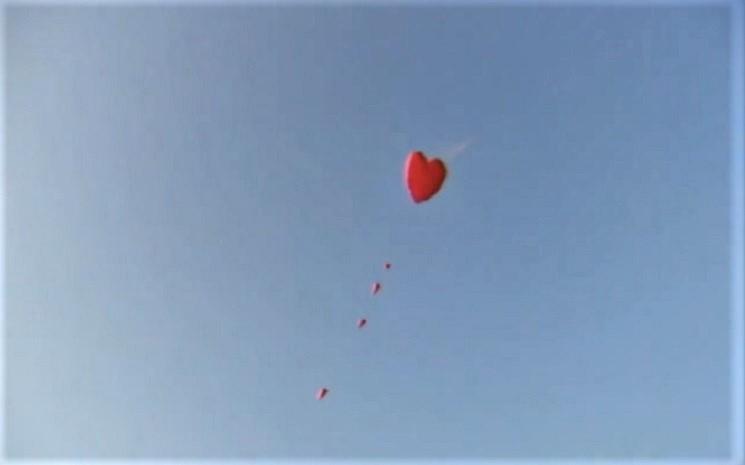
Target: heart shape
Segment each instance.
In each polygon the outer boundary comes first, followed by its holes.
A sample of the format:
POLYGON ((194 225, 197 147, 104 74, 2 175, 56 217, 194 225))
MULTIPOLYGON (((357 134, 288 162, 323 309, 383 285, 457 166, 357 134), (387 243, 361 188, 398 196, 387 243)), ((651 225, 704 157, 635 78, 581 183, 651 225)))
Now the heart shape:
POLYGON ((423 152, 419 151, 415 151, 410 153, 406 161, 404 171, 404 177, 412 198, 415 203, 420 203, 430 199, 441 189, 447 174, 447 169, 443 161, 437 158, 427 159, 423 152))

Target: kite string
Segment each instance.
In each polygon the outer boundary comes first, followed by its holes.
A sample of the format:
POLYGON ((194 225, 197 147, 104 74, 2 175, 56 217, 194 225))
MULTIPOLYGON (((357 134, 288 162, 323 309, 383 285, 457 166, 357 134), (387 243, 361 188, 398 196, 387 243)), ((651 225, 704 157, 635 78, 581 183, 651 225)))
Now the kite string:
POLYGON ((473 138, 469 138, 464 141, 440 152, 442 158, 449 163, 453 161, 462 154, 470 147, 473 142, 473 138))

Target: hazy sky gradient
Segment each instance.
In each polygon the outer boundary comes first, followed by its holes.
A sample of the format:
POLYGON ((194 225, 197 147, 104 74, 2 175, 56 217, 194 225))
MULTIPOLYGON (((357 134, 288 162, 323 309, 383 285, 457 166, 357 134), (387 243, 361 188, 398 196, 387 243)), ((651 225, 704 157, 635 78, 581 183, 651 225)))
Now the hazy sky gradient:
POLYGON ((729 334, 728 13, 725 7, 238 7, 25 7, 7 9, 7 316, 7 450, 12 458, 144 457, 543 458, 724 458, 729 452, 729 334), (473 144, 450 165, 450 175, 441 194, 426 204, 411 204, 402 185, 402 160, 411 149, 439 152, 471 138, 473 144), (315 390, 324 384, 332 390, 324 402, 314 401, 315 390), (381 278, 384 292, 372 300, 368 286, 381 278), (354 327, 362 314, 370 320, 363 332, 354 327))

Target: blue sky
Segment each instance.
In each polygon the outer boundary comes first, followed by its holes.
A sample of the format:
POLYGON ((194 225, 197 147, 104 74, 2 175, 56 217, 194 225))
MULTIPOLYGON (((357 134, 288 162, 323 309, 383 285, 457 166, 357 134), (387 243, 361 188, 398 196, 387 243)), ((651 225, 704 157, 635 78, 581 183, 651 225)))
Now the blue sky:
POLYGON ((11 7, 7 14, 7 449, 11 457, 408 458, 725 457, 729 450, 729 336, 728 11, 723 7, 282 7, 65 7, 11 7), (474 141, 452 164, 443 192, 430 202, 414 206, 402 185, 403 158, 413 148, 435 154, 466 140, 474 141), (385 289, 377 298, 369 297, 370 282, 380 279, 385 289), (320 385, 332 390, 324 403, 313 398, 320 385), (354 322, 364 314, 370 323, 360 332, 354 322))

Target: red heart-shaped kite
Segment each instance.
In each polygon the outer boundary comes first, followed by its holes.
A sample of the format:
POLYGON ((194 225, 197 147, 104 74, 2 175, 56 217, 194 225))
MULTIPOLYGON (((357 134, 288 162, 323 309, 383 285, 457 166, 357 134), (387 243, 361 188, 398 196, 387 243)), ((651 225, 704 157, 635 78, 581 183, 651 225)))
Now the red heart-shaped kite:
POLYGON ((410 153, 405 163, 404 174, 405 181, 410 192, 411 196, 415 203, 419 203, 428 200, 440 190, 448 173, 444 162, 436 158, 429 159, 420 151, 415 151, 410 153))

